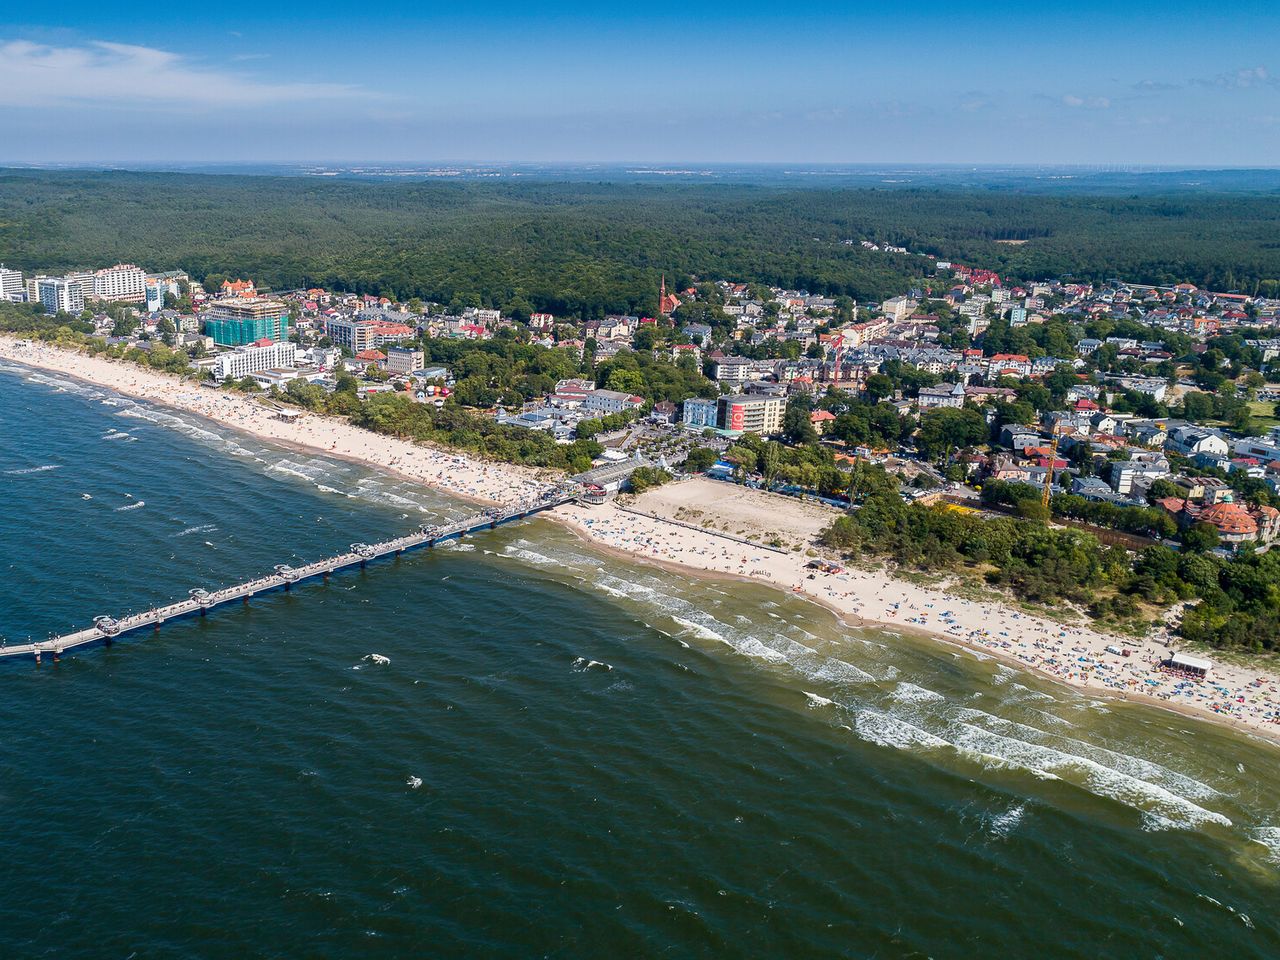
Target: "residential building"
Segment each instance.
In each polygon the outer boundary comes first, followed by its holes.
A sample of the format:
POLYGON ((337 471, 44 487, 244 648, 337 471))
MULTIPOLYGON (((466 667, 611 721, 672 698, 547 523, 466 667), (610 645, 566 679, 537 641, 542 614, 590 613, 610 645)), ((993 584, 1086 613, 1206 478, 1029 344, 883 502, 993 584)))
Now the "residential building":
POLYGON ((713 377, 717 382, 732 383, 744 383, 752 379, 755 374, 755 363, 751 359, 743 357, 724 357, 714 360, 712 372, 713 377))
POLYGON ((168 290, 167 285, 155 279, 149 278, 145 282, 145 303, 147 312, 158 312, 164 308, 164 298, 168 290))
POLYGON ((1228 453, 1229 445, 1223 437, 1211 431, 1190 426, 1180 426, 1169 432, 1165 445, 1166 449, 1189 457, 1198 454, 1203 454, 1219 457, 1224 456, 1228 453))
POLYGON ((892 321, 896 322, 904 319, 912 313, 919 305, 917 301, 912 300, 905 296, 897 296, 883 302, 880 306, 881 313, 892 321))
POLYGON ((1161 459, 1146 461, 1119 461, 1111 463, 1111 487, 1118 494, 1126 496, 1133 492, 1135 483, 1140 478, 1156 479, 1169 476, 1170 472, 1168 461, 1161 459))
POLYGON ((421 368, 424 363, 424 354, 421 349, 396 346, 389 346, 386 351, 386 368, 389 373, 397 375, 407 375, 421 368))
POLYGON ((255 284, 251 281, 237 279, 235 280, 226 280, 221 284, 220 293, 222 297, 246 297, 244 298, 257 297, 255 284))
POLYGON ((931 387, 924 387, 919 390, 918 399, 919 409, 924 410, 938 408, 962 408, 965 400, 965 387, 961 384, 943 384, 931 387))
POLYGON ((406 324, 378 319, 364 319, 352 317, 334 317, 325 320, 325 332, 336 346, 343 347, 356 354, 372 349, 376 349, 417 335, 415 328, 406 324))
POLYGON ((718 403, 716 399, 690 398, 682 403, 682 421, 685 426, 693 428, 709 428, 714 429, 718 427, 718 403))
POLYGON ((639 409, 644 403, 643 398, 618 391, 600 389, 587 392, 582 403, 582 410, 594 415, 606 415, 639 409))
POLYGON ((719 398, 719 422, 722 428, 733 432, 750 433, 766 436, 781 432, 786 403, 786 397, 755 395, 734 395, 719 398))
POLYGON ((132 264, 118 264, 114 266, 99 270, 94 275, 93 295, 96 299, 120 302, 141 303, 145 301, 145 286, 147 275, 140 267, 132 264))
POLYGON ((9 300, 21 300, 25 298, 25 290, 22 272, 7 268, 0 264, 0 299, 9 300))
POLYGON ((996 354, 987 360, 988 378, 994 380, 1002 376, 1025 377, 1030 375, 1032 367, 1030 358, 1026 355, 1010 354, 996 354))
POLYGON ((825 410, 815 410, 809 415, 810 422, 819 436, 824 436, 829 432, 837 417, 831 411, 825 410))
POLYGON ((37 297, 47 314, 55 314, 61 312, 77 316, 85 309, 85 302, 80 284, 63 278, 39 278, 37 282, 37 297))

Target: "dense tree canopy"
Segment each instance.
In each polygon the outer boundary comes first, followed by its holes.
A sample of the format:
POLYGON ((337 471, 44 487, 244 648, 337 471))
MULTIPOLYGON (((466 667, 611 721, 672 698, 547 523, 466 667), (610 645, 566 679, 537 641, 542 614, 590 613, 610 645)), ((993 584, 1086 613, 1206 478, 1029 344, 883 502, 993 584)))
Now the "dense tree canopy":
MULTIPOLYGON (((755 281, 870 301, 928 282, 934 271, 929 258, 864 250, 843 240, 867 238, 998 270, 1018 280, 1071 274, 1094 281, 1114 276, 1158 284, 1188 280, 1204 287, 1275 293, 1280 275, 1280 248, 1272 241, 1280 221, 1280 196, 1233 194, 1116 197, 1019 194, 972 190, 812 188, 727 184, 649 184, 562 182, 384 182, 286 177, 10 170, 0 175, 0 246, 12 268, 55 271, 127 260, 153 269, 182 268, 196 277, 244 275, 276 289, 315 285, 460 305, 471 304, 589 318, 612 312, 655 314, 659 277, 678 290, 695 278, 755 281)), ((1049 324, 1041 331, 1012 331, 1052 356, 1061 352, 1061 330, 1049 324)), ((707 305, 696 319, 724 323, 715 305, 707 305)))

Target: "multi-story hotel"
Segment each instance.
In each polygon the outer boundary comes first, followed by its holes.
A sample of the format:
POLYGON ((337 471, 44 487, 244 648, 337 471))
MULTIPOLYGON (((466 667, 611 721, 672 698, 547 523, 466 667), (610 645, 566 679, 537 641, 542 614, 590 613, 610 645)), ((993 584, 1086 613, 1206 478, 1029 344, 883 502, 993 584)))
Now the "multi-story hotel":
POLYGON ((145 301, 145 293, 146 273, 140 267, 130 264, 119 264, 97 271, 93 276, 93 295, 96 299, 122 302, 141 303, 145 301))
POLYGON ((211 369, 217 380, 238 379, 259 372, 296 366, 297 360, 297 345, 289 341, 279 342, 264 341, 251 345, 239 346, 233 351, 221 354, 216 359, 211 369))
POLYGON ((65 278, 37 278, 36 283, 37 298, 47 314, 54 314, 61 312, 77 316, 84 310, 85 304, 80 285, 65 278))

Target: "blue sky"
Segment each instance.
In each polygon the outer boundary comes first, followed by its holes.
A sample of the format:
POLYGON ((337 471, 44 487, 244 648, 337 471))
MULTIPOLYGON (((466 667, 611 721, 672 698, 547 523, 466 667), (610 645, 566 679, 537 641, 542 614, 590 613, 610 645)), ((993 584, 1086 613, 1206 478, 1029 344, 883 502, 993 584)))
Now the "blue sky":
POLYGON ((453 4, 382 2, 163 4, 142 0, 125 4, 66 2, 0 18, 0 161, 167 161, 452 160, 1167 164, 1201 166, 1275 166, 1280 156, 1280 3, 1080 2, 1044 10, 1007 2, 675 3, 658 0, 617 9, 576 2, 453 4))

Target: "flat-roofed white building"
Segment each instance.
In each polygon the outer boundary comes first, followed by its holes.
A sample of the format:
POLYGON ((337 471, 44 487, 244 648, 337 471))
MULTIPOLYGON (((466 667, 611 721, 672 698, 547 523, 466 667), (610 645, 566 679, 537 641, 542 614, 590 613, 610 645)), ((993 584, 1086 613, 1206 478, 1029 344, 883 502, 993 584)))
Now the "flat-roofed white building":
POLYGON ((147 274, 139 267, 132 264, 119 264, 95 272, 93 296, 98 299, 116 301, 140 303, 145 301, 145 289, 147 274))
POLYGON ((85 304, 80 285, 64 278, 39 278, 36 283, 37 297, 47 314, 62 312, 77 316, 84 310, 85 304))
POLYGON ((212 368, 214 377, 219 380, 239 379, 259 372, 297 366, 297 345, 290 341, 260 341, 254 344, 238 347, 215 358, 212 368))
POLYGON ((22 272, 7 268, 0 264, 0 299, 15 300, 21 300, 25 298, 25 289, 22 272))

